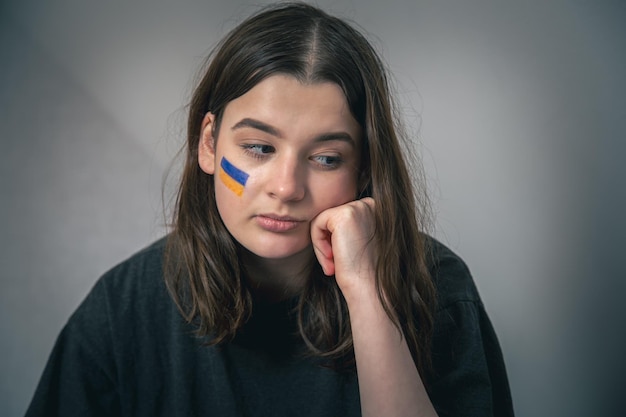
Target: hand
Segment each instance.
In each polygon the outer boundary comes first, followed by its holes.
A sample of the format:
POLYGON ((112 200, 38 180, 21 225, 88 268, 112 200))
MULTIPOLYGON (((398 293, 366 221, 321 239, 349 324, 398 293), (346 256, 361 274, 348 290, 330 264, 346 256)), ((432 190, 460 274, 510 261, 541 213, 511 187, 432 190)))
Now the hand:
POLYGON ((372 198, 368 197, 325 210, 312 220, 311 229, 311 238, 315 254, 325 274, 330 276, 334 274, 338 284, 345 296, 347 291, 351 290, 353 285, 366 277, 373 286, 376 261, 376 250, 374 240, 374 212, 375 202, 372 198))

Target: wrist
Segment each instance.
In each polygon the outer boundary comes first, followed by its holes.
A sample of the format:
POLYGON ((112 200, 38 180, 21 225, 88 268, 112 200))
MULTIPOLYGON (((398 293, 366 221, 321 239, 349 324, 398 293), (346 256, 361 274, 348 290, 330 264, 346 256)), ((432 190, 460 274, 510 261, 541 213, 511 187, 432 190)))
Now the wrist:
POLYGON ((338 283, 351 315, 358 313, 364 309, 370 310, 373 308, 382 309, 382 305, 380 299, 376 286, 376 281, 373 274, 366 276, 357 276, 345 283, 338 283))

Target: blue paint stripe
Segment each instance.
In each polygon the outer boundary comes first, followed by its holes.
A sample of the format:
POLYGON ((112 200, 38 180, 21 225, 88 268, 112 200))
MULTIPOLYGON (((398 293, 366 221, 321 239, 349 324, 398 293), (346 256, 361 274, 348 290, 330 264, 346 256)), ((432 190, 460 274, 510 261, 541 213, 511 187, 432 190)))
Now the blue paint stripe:
POLYGON ((233 165, 224 157, 222 157, 221 162, 221 166, 224 171, 233 179, 241 185, 245 185, 249 175, 243 171, 239 169, 233 165))

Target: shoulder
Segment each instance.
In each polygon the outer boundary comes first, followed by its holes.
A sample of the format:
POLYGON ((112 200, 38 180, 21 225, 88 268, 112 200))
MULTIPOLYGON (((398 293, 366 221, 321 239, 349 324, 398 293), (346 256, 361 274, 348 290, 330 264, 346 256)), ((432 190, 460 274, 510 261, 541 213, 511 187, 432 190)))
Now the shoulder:
POLYGON ((101 279, 111 283, 123 280, 128 277, 137 277, 162 275, 163 256, 165 249, 167 237, 163 237, 137 252, 125 260, 116 265, 103 275, 101 279))
POLYGON ((438 297, 438 309, 445 309, 459 302, 481 303, 480 297, 470 271, 466 263, 458 255, 445 245, 434 238, 428 236, 427 243, 429 266, 429 270, 437 291, 438 297))
POLYGON ((100 278, 94 287, 94 291, 113 291, 117 293, 124 293, 134 291, 140 289, 144 292, 157 289, 161 286, 163 279, 163 257, 167 238, 165 237, 154 242, 113 267, 100 278))
POLYGON ((120 415, 120 404, 136 392, 138 381, 142 383, 150 378, 141 376, 158 368, 161 350, 170 340, 170 333, 179 329, 177 313, 169 297, 163 278, 162 268, 165 239, 160 239, 112 268, 99 279, 87 296, 71 316, 58 337, 39 384, 27 415, 49 415, 58 409, 57 415, 74 415, 79 410, 99 410, 98 415, 120 415))
POLYGON ((98 320, 109 322, 129 317, 140 312, 144 313, 155 308, 160 303, 169 298, 163 277, 163 255, 166 243, 166 238, 161 238, 113 267, 102 276, 98 280, 85 299, 74 313, 68 324, 71 326, 81 322, 98 320))
POLYGON ((63 331, 63 337, 68 341, 73 341, 101 357, 108 355, 106 351, 115 345, 118 349, 132 345, 136 339, 145 333, 156 335, 167 330, 164 323, 176 323, 170 318, 177 317, 177 310, 169 295, 163 276, 163 256, 167 238, 162 238, 129 257, 112 268, 101 277, 69 319, 63 331))

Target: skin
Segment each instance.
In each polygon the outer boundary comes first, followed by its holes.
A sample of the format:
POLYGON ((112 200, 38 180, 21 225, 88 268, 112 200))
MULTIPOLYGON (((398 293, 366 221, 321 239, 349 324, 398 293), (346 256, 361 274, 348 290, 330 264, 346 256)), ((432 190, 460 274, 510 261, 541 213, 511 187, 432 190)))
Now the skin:
POLYGON ((302 287, 313 257, 319 262, 326 275, 334 275, 347 303, 350 315, 363 416, 430 416, 435 414, 402 335, 385 314, 375 288, 376 249, 371 239, 374 229, 373 209, 376 203, 371 197, 355 201, 359 187, 359 160, 362 130, 351 114, 342 90, 334 83, 303 84, 291 76, 274 75, 262 81, 244 95, 230 102, 225 109, 219 131, 215 130, 215 116, 209 112, 203 121, 199 151, 199 165, 206 174, 217 174, 222 156, 249 175, 243 194, 239 197, 215 176, 215 196, 219 212, 228 230, 246 250, 244 261, 249 267, 251 285, 259 298, 274 301, 296 294, 302 287))

